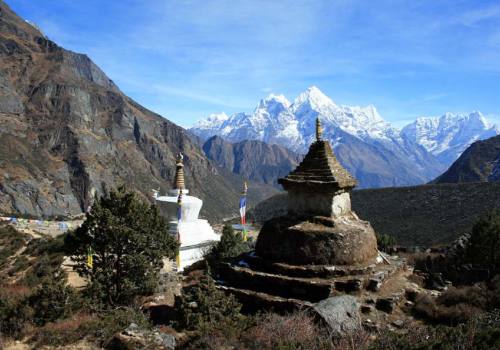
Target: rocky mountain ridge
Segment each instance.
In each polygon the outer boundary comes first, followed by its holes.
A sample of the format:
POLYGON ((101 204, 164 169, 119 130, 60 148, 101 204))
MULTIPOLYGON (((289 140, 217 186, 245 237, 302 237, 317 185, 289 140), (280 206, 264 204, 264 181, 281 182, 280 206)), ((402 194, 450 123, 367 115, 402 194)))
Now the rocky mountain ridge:
POLYGON ((66 215, 78 214, 88 207, 94 194, 100 194, 107 188, 123 184, 149 198, 151 189, 160 187, 164 191, 171 186, 175 169, 175 158, 179 151, 184 154, 187 185, 193 194, 205 200, 202 215, 214 218, 229 216, 237 211, 237 203, 243 179, 226 178, 215 164, 208 160, 199 146, 184 129, 141 106, 125 95, 87 56, 66 50, 49 40, 34 27, 15 14, 4 2, 0 1, 0 211, 7 213, 24 213, 39 216, 66 215))
POLYGON ((217 136, 213 136, 204 143, 202 147, 207 157, 219 166, 228 170, 247 179, 271 185, 281 189, 277 183, 277 179, 285 176, 298 165, 302 157, 299 155, 279 145, 270 145, 261 141, 251 140, 247 140, 235 143, 230 143, 217 136))
POLYGON ((500 182, 500 136, 496 136, 485 140, 478 141, 469 146, 456 161, 452 164, 450 168, 435 180, 434 183, 454 183, 477 182, 500 182))

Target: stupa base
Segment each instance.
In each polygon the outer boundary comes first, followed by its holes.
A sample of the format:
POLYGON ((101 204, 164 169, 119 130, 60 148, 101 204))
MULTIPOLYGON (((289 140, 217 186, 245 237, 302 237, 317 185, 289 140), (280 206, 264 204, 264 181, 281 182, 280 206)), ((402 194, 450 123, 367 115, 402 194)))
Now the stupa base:
POLYGON ((287 216, 279 217, 266 222, 260 231, 256 246, 256 255, 266 260, 274 262, 282 262, 292 265, 364 265, 373 263, 377 255, 377 244, 374 230, 368 222, 361 220, 351 211, 348 215, 337 217, 328 217, 318 216, 302 218, 287 216))

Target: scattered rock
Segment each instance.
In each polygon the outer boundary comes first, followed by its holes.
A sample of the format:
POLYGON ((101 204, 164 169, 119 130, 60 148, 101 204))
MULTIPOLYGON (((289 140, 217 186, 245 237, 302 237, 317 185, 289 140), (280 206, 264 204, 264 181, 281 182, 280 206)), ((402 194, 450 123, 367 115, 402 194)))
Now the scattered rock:
POLYGON ((372 332, 376 332, 379 331, 379 325, 371 320, 372 319, 366 319, 363 323, 363 327, 368 331, 372 332))
POLYGON ((418 287, 423 287, 425 283, 425 277, 420 274, 414 273, 408 277, 409 280, 418 287))
POLYGON ((375 292, 379 291, 382 285, 382 281, 378 279, 370 279, 368 283, 367 289, 371 291, 375 292))
POLYGON ((442 293, 441 291, 433 290, 431 290, 429 294, 431 294, 429 295, 436 298, 439 297, 442 293))
POLYGON ((419 292, 417 289, 411 288, 407 288, 405 291, 405 296, 407 300, 414 302, 417 298, 419 294, 419 292))
POLYGON ((445 281, 444 281, 441 273, 430 273, 426 275, 425 283, 425 287, 428 289, 443 291, 447 288, 445 281))
POLYGON ((398 328, 402 328, 404 324, 405 323, 401 320, 394 320, 391 324, 398 328))
POLYGON ((372 306, 368 305, 362 305, 360 309, 360 310, 363 314, 367 314, 372 312, 372 306))
POLYGON ((107 344, 106 348, 114 350, 131 350, 140 349, 163 350, 174 350, 176 345, 176 340, 174 336, 170 334, 161 333, 156 330, 141 329, 137 324, 131 323, 123 332, 115 334, 111 341, 107 344))
POLYGON ((329 329, 334 335, 339 336, 352 332, 359 331, 361 327, 359 309, 359 305, 355 297, 346 295, 327 298, 314 305, 313 310, 321 320, 325 322, 329 329))
POLYGON ((412 307, 414 306, 414 302, 410 301, 406 301, 405 304, 406 307, 412 307))
POLYGON ((381 311, 388 313, 392 313, 394 309, 396 303, 394 299, 395 298, 388 297, 390 298, 378 298, 376 302, 376 308, 381 311))

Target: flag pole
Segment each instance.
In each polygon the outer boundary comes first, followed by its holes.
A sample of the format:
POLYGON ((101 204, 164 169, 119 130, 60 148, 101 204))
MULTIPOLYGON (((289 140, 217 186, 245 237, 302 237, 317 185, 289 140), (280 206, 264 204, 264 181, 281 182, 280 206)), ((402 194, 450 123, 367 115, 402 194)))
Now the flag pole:
POLYGON ((242 196, 240 199, 239 209, 240 213, 241 224, 243 229, 242 228, 243 236, 243 240, 246 242, 248 238, 247 236, 246 225, 246 199, 248 188, 247 183, 245 180, 243 186, 242 196))
POLYGON ((180 260, 180 247, 181 243, 180 230, 180 225, 182 217, 182 198, 183 192, 182 188, 179 188, 179 192, 177 202, 178 206, 177 219, 178 217, 177 230, 177 241, 179 245, 179 249, 176 256, 176 260, 177 270, 179 270, 181 261, 180 260))

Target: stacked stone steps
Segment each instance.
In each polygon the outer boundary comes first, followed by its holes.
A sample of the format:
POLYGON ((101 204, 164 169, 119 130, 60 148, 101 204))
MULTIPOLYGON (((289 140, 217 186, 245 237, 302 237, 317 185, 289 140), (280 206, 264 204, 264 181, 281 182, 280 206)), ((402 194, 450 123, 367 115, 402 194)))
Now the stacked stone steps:
POLYGON ((254 255, 250 254, 241 257, 231 262, 221 264, 219 272, 219 283, 220 287, 233 294, 245 305, 246 309, 265 309, 271 307, 276 310, 286 312, 312 304, 336 294, 351 293, 359 294, 363 291, 376 292, 388 277, 406 266, 404 260, 390 257, 386 257, 388 263, 369 264, 362 266, 338 266, 290 265, 282 263, 269 262, 254 255))
POLYGON ((253 270, 246 267, 233 265, 226 263, 220 266, 219 274, 221 283, 231 287, 259 292, 288 299, 297 299, 312 302, 317 302, 329 297, 332 293, 335 286, 328 280, 292 277, 274 274, 253 270))
POLYGON ((241 311, 244 313, 252 313, 258 310, 271 310, 282 313, 290 313, 294 311, 312 307, 313 303, 297 299, 289 298, 285 298, 251 290, 222 285, 218 285, 219 289, 232 294, 242 303, 243 307, 241 311))
POLYGON ((376 268, 376 263, 353 266, 337 266, 315 265, 292 265, 284 263, 271 262, 261 258, 252 254, 247 254, 241 259, 238 260, 255 270, 294 277, 313 278, 330 278, 348 276, 364 275, 372 273, 376 268))

